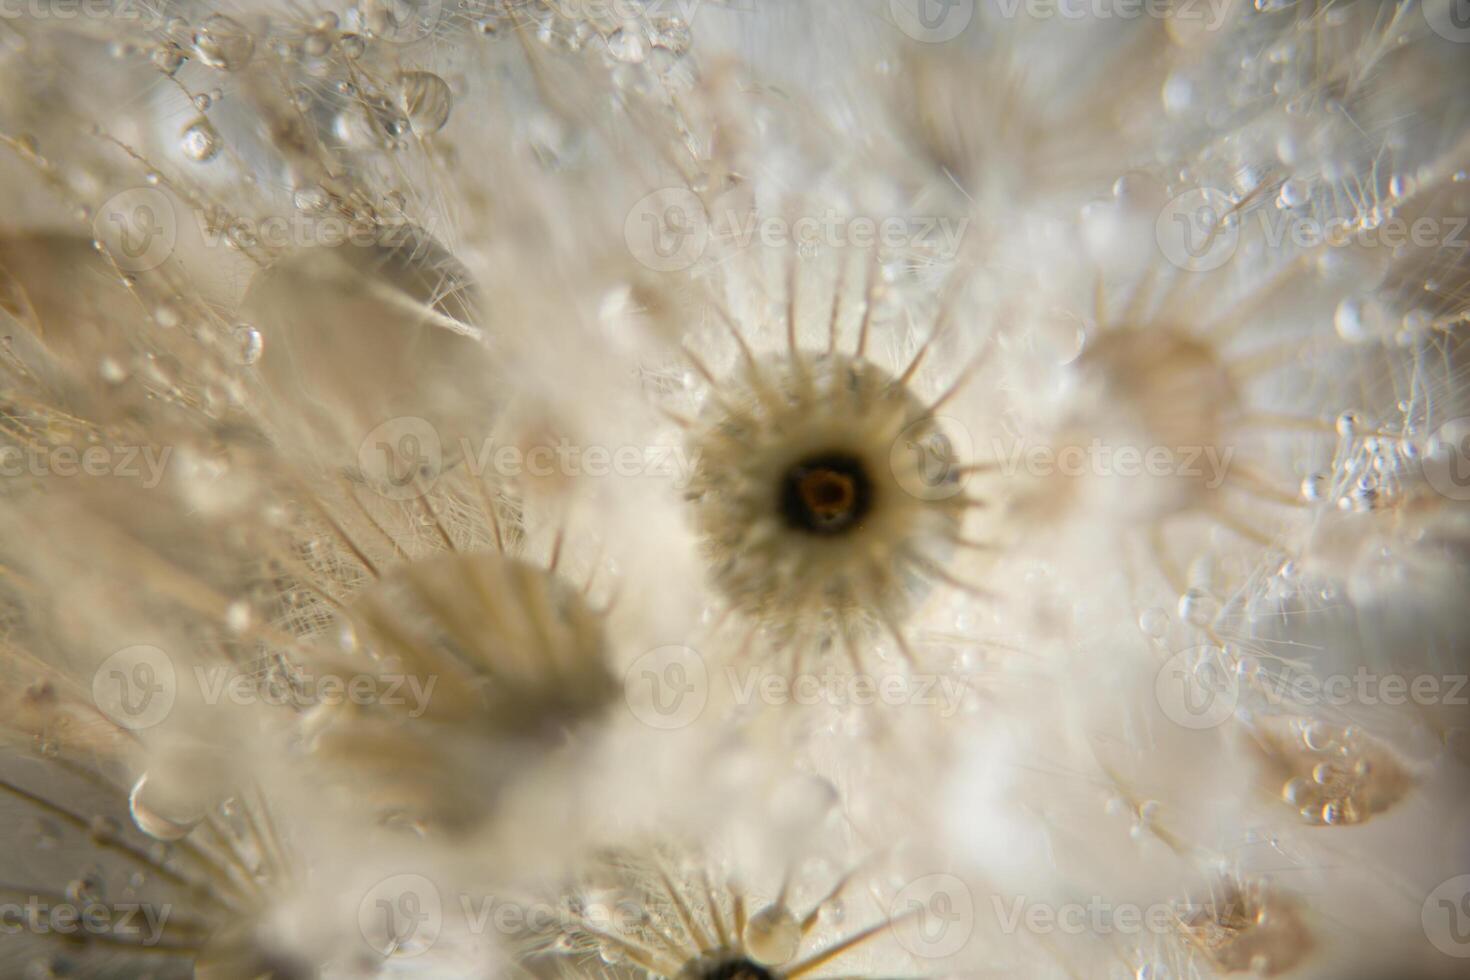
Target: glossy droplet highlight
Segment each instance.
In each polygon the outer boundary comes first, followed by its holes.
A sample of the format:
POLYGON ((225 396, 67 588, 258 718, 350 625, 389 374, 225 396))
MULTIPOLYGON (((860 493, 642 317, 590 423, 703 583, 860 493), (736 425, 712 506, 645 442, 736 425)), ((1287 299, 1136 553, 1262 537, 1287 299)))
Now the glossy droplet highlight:
POLYGON ((205 20, 194 36, 194 46, 200 61, 205 65, 227 71, 239 70, 249 62, 254 52, 254 38, 243 24, 227 16, 215 15, 205 20))
POLYGON ((446 124, 452 108, 452 97, 448 84, 435 73, 423 71, 410 71, 399 75, 399 106, 415 133, 426 135, 436 132, 446 124))
POLYGON ((218 155, 221 145, 219 134, 209 121, 201 118, 185 129, 181 137, 180 148, 188 158, 197 162, 208 162, 218 155))

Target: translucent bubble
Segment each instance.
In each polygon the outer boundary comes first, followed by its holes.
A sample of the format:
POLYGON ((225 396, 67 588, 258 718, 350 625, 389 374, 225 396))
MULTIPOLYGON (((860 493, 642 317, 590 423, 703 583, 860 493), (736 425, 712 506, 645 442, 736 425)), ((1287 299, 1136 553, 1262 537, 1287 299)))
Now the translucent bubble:
POLYGON ((1301 486, 1301 494, 1304 499, 1313 502, 1319 502, 1325 499, 1330 490, 1331 480, 1330 474, 1320 471, 1307 475, 1303 480, 1301 486))
POLYGON ((1340 301, 1334 315, 1334 325, 1339 337, 1351 343, 1357 343, 1370 339, 1373 333, 1370 313, 1365 308, 1364 300, 1350 297, 1340 301))
POLYGON ((653 45, 678 55, 685 53, 691 45, 692 38, 689 26, 681 17, 671 15, 657 18, 652 21, 650 36, 653 45))
POLYGON ((208 162, 217 156, 221 147, 221 141, 218 133, 209 121, 201 118, 184 130, 180 143, 181 149, 186 156, 198 162, 208 162))
POLYGON ((788 962, 796 955, 801 939, 800 927, 794 915, 783 905, 770 905, 753 915, 747 923, 743 937, 747 949, 754 958, 762 963, 775 965, 788 962))
POLYGON ((160 799, 156 789, 149 789, 147 773, 139 778, 130 791, 129 806, 132 819, 139 830, 156 840, 170 842, 182 839, 203 817, 203 813, 194 813, 176 804, 170 805, 160 799))
POLYGON ((194 36, 194 46, 201 62, 211 67, 229 71, 238 70, 248 63, 254 52, 254 38, 246 27, 232 18, 222 15, 215 15, 206 19, 194 36))
POLYGON ((237 346, 237 355, 241 363, 247 365, 252 365, 258 362, 263 353, 264 339, 260 331, 252 325, 243 323, 236 326, 233 333, 234 339, 237 346))
POLYGON ((1290 209, 1300 207, 1309 201, 1309 192, 1305 184, 1301 180, 1292 179, 1284 182, 1278 194, 1277 205, 1279 209, 1290 209))
POLYGON ((1169 626, 1169 615, 1163 608, 1153 607, 1139 613, 1138 622, 1140 630, 1147 636, 1157 639, 1165 635, 1169 626))
POLYGON ((111 357, 103 357, 100 362, 98 369, 100 377, 109 384, 120 384, 128 378, 128 372, 124 365, 111 357))
POLYGON ((1192 625, 1199 627, 1207 626, 1213 621, 1218 611, 1218 603, 1212 595, 1203 589, 1191 588, 1180 597, 1178 611, 1181 618, 1192 625))
POLYGON ((608 51, 619 61, 631 64, 643 63, 647 55, 647 45, 642 35, 634 29, 618 29, 608 39, 608 51))
POLYGON ((399 75, 399 105, 414 131, 422 136, 436 132, 446 124, 452 108, 452 97, 448 84, 436 74, 424 71, 410 71, 399 75))
POLYGON ((1310 796, 1311 790, 1311 784, 1299 777, 1290 780, 1283 784, 1282 791, 1282 799, 1291 804, 1299 806, 1305 805, 1310 796))
POLYGON ((172 76, 180 69, 186 59, 183 49, 171 42, 165 42, 154 49, 151 58, 153 65, 166 75, 172 76))
POLYGON ((296 190, 293 195, 293 203, 296 208, 305 212, 319 212, 326 209, 330 201, 329 194, 322 188, 315 185, 309 185, 296 190))

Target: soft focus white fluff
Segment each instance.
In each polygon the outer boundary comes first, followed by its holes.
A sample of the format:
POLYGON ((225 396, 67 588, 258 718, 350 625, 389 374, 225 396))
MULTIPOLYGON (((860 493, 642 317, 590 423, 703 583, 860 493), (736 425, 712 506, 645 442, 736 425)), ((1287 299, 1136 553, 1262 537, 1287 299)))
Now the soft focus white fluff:
MULTIPOLYGON (((641 966, 638 949, 682 944, 681 900, 708 932, 773 903, 814 923, 800 956, 879 926, 844 955, 791 976, 1455 977, 1470 950, 1431 928, 1436 886, 1470 872, 1469 620, 1470 494, 1444 475, 1464 454, 1470 279, 1470 45, 1442 2, 1210 2, 1133 4, 929 3, 931 14, 974 15, 959 36, 931 44, 899 29, 915 0, 176 2, 147 1, 68 17, 59 2, 0 7, 0 448, 12 462, 0 484, 1 903, 33 894, 166 903, 195 923, 171 950, 13 930, 0 937, 4 977, 744 976, 641 966), (472 473, 475 447, 689 447, 751 389, 746 364, 855 351, 943 416, 972 502, 955 537, 911 541, 887 521, 853 558, 906 581, 905 608, 788 609, 724 594, 690 497, 720 491, 726 470, 628 475, 472 473), (398 626, 425 640, 425 663, 494 642, 522 614, 552 625, 516 647, 533 671, 512 726, 466 685, 441 713, 211 702, 190 679, 198 668, 288 679, 344 665, 391 675, 375 637, 398 626), (553 670, 564 613, 462 579, 365 628, 377 578, 424 568, 450 550, 505 555, 581 593, 603 627, 607 696, 591 663, 553 670), (699 227, 901 218, 918 233, 892 248, 713 238, 677 268, 654 268, 642 216, 653 192, 674 193, 699 227), (96 702, 94 679, 118 649, 155 646, 183 679, 167 717, 130 732, 96 702), (1204 476, 1052 472, 1026 459, 1093 445, 1197 449, 1204 476), (1279 695, 1282 677, 1359 675, 1435 678, 1456 697, 1398 706, 1355 695, 1329 705, 1279 695), (359 925, 403 876, 431 884, 443 902, 436 941, 392 949, 359 925), (767 703, 749 693, 798 669, 849 684, 854 669, 909 694, 893 705, 767 703), (1161 931, 1009 927, 1018 908, 1170 907, 1161 931), (369 464, 380 438, 400 448, 405 416, 427 425, 444 450, 404 493, 369 464), (123 251, 118 201, 169 202, 173 247, 142 269, 123 251), (62 472, 59 447, 136 447, 160 461, 156 477, 62 472), (704 708, 665 726, 649 697, 672 655, 704 708), (1351 811, 1323 810, 1313 764, 1364 761, 1351 811), (562 913, 535 928, 489 928, 469 912, 488 898, 562 913), (1173 681, 1227 690, 1214 725, 1182 725, 1173 681), (314 237, 328 213, 407 246, 329 248, 314 237), (963 942, 934 945, 905 913, 914 899, 953 914, 963 942), (1180 251, 1201 201, 1215 206, 1228 250, 1180 251), (127 794, 143 774, 178 826, 130 817, 127 794), (170 880, 199 850, 222 877, 208 897, 170 880), (628 902, 651 920, 591 931, 587 908, 628 902), (1279 237, 1292 223, 1358 235, 1339 247, 1279 237), (1378 234, 1390 222, 1428 222, 1429 239, 1392 245, 1378 234), (225 69, 207 65, 210 43, 251 54, 225 69), (202 119, 218 144, 212 157, 182 137, 202 119)), ((801 573, 815 545, 773 518, 775 553, 801 573)), ((840 433, 847 418, 788 392, 804 413, 840 433)))

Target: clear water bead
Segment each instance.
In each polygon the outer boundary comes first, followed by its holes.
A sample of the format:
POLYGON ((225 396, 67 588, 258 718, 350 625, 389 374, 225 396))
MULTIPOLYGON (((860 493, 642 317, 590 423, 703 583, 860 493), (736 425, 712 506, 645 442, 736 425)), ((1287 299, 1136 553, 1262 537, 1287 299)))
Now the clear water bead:
POLYGON ((643 63, 647 55, 647 45, 644 38, 636 29, 620 28, 608 38, 608 49, 614 58, 624 63, 633 64, 643 63))
POLYGON ((234 338, 240 363, 247 365, 253 365, 259 361, 263 353, 264 339, 260 331, 252 325, 241 323, 234 328, 234 338))
POLYGON ((446 123, 450 115, 453 100, 448 84, 435 73, 423 71, 409 71, 399 75, 399 106, 414 131, 422 136, 439 131, 446 123))
POLYGON ((776 965, 788 962, 796 955, 801 939, 800 926, 792 912, 782 905, 770 905, 753 915, 747 923, 744 933, 744 942, 751 955, 762 963, 776 965))
POLYGON ((221 146, 219 134, 209 121, 201 118, 185 129, 181 137, 180 146, 182 151, 188 158, 197 162, 207 162, 214 159, 219 153, 221 146))
POLYGON ((254 52, 254 39, 250 31, 238 21, 223 15, 215 15, 206 19, 194 36, 194 46, 201 62, 211 67, 227 71, 239 70, 248 63, 254 52))

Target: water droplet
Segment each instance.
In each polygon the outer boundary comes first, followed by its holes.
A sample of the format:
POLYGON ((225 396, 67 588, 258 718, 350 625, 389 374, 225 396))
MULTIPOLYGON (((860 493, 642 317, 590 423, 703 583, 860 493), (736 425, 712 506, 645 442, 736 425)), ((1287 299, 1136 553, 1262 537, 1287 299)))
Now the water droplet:
POLYGON ((647 54, 647 46, 645 40, 637 30, 630 28, 620 28, 609 37, 607 42, 609 52, 619 61, 631 64, 643 63, 647 54))
POLYGON ((1279 209, 1290 209, 1300 207, 1309 201, 1308 189, 1302 181, 1295 179, 1290 179, 1283 183, 1278 194, 1277 205, 1279 209))
POLYGON ((1183 72, 1175 71, 1169 75, 1164 84, 1162 92, 1162 100, 1166 112, 1171 115, 1178 115, 1189 111, 1194 102, 1194 84, 1183 72))
POLYGON ((309 185, 296 190, 293 195, 293 203, 296 208, 305 212, 319 212, 326 209, 330 201, 330 197, 324 189, 315 185, 309 185))
POLYGON ((252 616, 249 604, 243 600, 237 600, 230 603, 226 611, 226 627, 233 633, 240 634, 246 631, 250 626, 252 616))
POLYGON ((782 905, 771 905, 762 909, 749 919, 744 932, 744 942, 752 957, 764 964, 775 965, 787 963, 795 956, 801 941, 800 926, 792 912, 782 905))
POLYGON ((365 52, 365 40, 358 34, 345 34, 340 37, 338 42, 343 55, 350 59, 359 59, 365 52))
POLYGON ((132 818, 139 830, 158 841, 171 842, 184 838, 195 825, 203 819, 203 813, 188 813, 185 808, 175 805, 168 805, 159 799, 159 794, 148 786, 148 776, 145 772, 136 782, 129 793, 129 807, 132 818))
POLYGON ((180 145, 183 152, 189 158, 198 162, 208 162, 218 155, 221 143, 218 133, 209 121, 201 118, 185 129, 182 135, 180 145))
POLYGON ((448 84, 436 74, 424 71, 410 71, 399 75, 399 105, 415 132, 424 135, 436 132, 446 124, 452 108, 452 97, 448 84))
POLYGON ((1163 637, 1167 632, 1169 625, 1169 616, 1165 609, 1155 607, 1143 610, 1139 615, 1138 622, 1140 630, 1147 636, 1157 639, 1163 637))
POLYGON ((103 815, 95 815, 89 821, 89 834, 94 841, 100 843, 106 843, 116 839, 121 829, 117 820, 111 816, 103 815))
POLYGON ((246 27, 232 18, 221 15, 215 15, 206 19, 194 36, 194 46, 201 62, 208 66, 228 71, 238 70, 248 63, 254 52, 254 38, 246 27))
POLYGON ((112 357, 103 357, 99 364, 99 374, 104 381, 110 384, 119 384, 127 379, 128 373, 125 367, 112 357))
POLYGON ((180 69, 186 59, 186 55, 180 46, 171 42, 165 42, 154 49, 151 58, 152 62, 157 69, 167 75, 172 76, 180 69))
POLYGON ((1282 797, 1285 802, 1301 807, 1307 802, 1311 791, 1311 785, 1305 780, 1298 777, 1286 782, 1282 788, 1282 797))
POLYGON ((682 17, 671 15, 654 19, 651 26, 650 39, 653 45, 679 55, 685 54, 692 42, 691 30, 682 17))
POLYGON ((1330 489, 1331 479, 1330 474, 1320 471, 1308 475, 1303 480, 1301 486, 1301 495, 1305 500, 1313 502, 1320 502, 1326 497, 1330 489))
POLYGON ((1181 618, 1192 625, 1199 627, 1207 626, 1213 621, 1218 611, 1218 604, 1214 597, 1203 589, 1191 588, 1180 597, 1178 611, 1181 618))

